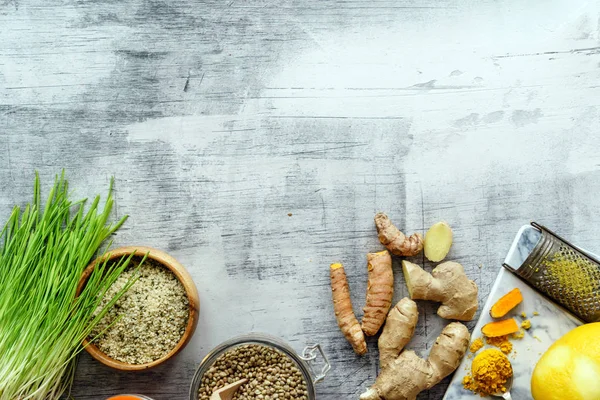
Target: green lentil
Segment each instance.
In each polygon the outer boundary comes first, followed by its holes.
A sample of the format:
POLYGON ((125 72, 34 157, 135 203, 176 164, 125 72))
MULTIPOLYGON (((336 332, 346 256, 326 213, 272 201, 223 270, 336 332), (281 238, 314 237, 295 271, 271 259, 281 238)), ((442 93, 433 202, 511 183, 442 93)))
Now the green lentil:
POLYGON ((226 385, 245 378, 249 381, 239 388, 232 400, 308 400, 308 394, 306 382, 300 370, 291 358, 278 350, 267 346, 252 344, 240 346, 230 350, 218 357, 214 363, 203 376, 199 391, 199 400, 209 400, 212 393, 216 390, 226 385))

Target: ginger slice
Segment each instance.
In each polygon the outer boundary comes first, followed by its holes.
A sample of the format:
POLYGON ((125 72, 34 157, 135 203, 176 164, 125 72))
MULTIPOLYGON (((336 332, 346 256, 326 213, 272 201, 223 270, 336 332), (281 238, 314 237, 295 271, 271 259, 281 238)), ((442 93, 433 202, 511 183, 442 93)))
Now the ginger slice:
POLYGON ((438 222, 429 228, 425 236, 424 243, 424 254, 427 259, 433 262, 440 262, 446 257, 451 247, 453 239, 453 234, 449 225, 445 222, 438 222))

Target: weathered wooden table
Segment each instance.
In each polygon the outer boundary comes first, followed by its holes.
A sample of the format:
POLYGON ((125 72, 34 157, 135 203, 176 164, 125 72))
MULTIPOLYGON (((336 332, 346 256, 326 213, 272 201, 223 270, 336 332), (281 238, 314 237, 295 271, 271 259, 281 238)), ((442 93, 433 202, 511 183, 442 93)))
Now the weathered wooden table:
MULTIPOLYGON (((366 288, 365 252, 380 250, 371 217, 381 209, 408 232, 421 231, 442 218, 453 226, 456 240, 449 257, 462 263, 479 286, 482 303, 518 227, 532 219, 543 223, 590 250, 600 251, 600 158, 597 154, 600 134, 600 7, 597 2, 564 0, 544 2, 350 0, 337 2, 317 0, 291 1, 79 1, 5 0, 0 5, 0 216, 5 220, 12 206, 30 200, 34 169, 38 169, 46 185, 64 167, 79 197, 106 192, 110 176, 116 176, 116 217, 127 214, 131 217, 115 238, 115 245, 143 244, 167 250, 189 268, 198 286, 202 303, 200 322, 193 341, 176 359, 155 370, 136 374, 116 373, 83 355, 73 388, 76 399, 101 399, 119 392, 139 392, 161 400, 186 398, 195 367, 210 349, 229 337, 257 330, 279 336, 300 351, 305 343, 322 343, 334 368, 318 389, 319 399, 356 399, 377 374, 376 340, 369 341, 369 355, 357 358, 336 327, 330 300, 328 264, 343 260, 349 273, 355 309, 360 315, 366 288)), ((435 314, 436 305, 420 301, 421 319, 410 347, 425 354, 444 324, 435 314)), ((396 259, 396 300, 407 293, 396 259)), ((440 399, 447 380, 418 399, 440 399)))

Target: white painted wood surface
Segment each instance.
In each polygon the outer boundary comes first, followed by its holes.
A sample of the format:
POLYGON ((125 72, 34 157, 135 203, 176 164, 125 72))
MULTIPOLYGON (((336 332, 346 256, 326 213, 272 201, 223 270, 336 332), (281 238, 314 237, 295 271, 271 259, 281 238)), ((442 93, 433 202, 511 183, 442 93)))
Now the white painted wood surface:
MULTIPOLYGON (((453 226, 456 240, 449 257, 462 263, 479 285, 482 304, 513 237, 520 226, 532 219, 547 225, 584 248, 600 251, 600 156, 600 6, 597 1, 561 0, 539 2, 354 0, 334 2, 315 0, 293 1, 240 0, 196 2, 187 0, 79 1, 5 0, 0 5, 0 216, 5 221, 11 206, 30 200, 34 168, 39 170, 47 186, 53 175, 65 167, 76 195, 87 196, 105 192, 110 176, 116 176, 117 217, 127 213, 131 217, 115 238, 116 245, 148 245, 166 250, 188 267, 197 284, 202 303, 199 327, 190 345, 170 364, 141 374, 116 373, 83 355, 73 390, 77 399, 102 399, 119 392, 140 392, 158 400, 185 399, 195 366, 212 347, 232 336, 255 330, 277 335, 300 351, 305 343, 321 342, 330 356, 334 370, 318 389, 319 399, 353 399, 376 378, 377 364, 376 340, 369 341, 369 355, 356 358, 336 327, 330 302, 328 264, 336 260, 346 263, 356 311, 360 316, 366 288, 365 252, 380 249, 371 217, 381 209, 408 232, 422 231, 442 218, 453 226)), ((419 302, 421 316, 411 348, 425 354, 444 324, 435 314, 436 305, 419 302)), ((418 398, 441 399, 448 380, 418 398)), ((396 264, 396 299, 407 293, 400 270, 396 264)))

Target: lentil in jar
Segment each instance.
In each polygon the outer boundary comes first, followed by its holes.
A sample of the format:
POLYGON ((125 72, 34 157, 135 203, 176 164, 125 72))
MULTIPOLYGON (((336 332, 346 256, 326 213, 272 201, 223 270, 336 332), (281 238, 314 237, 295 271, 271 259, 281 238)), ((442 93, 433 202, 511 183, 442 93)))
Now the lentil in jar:
POLYGON ((199 400, 209 400, 214 391, 241 379, 248 379, 247 383, 243 384, 234 395, 233 400, 308 400, 307 384, 302 373, 294 361, 282 352, 272 347, 255 344, 248 344, 239 346, 227 351, 218 357, 202 378, 199 393, 199 400))

